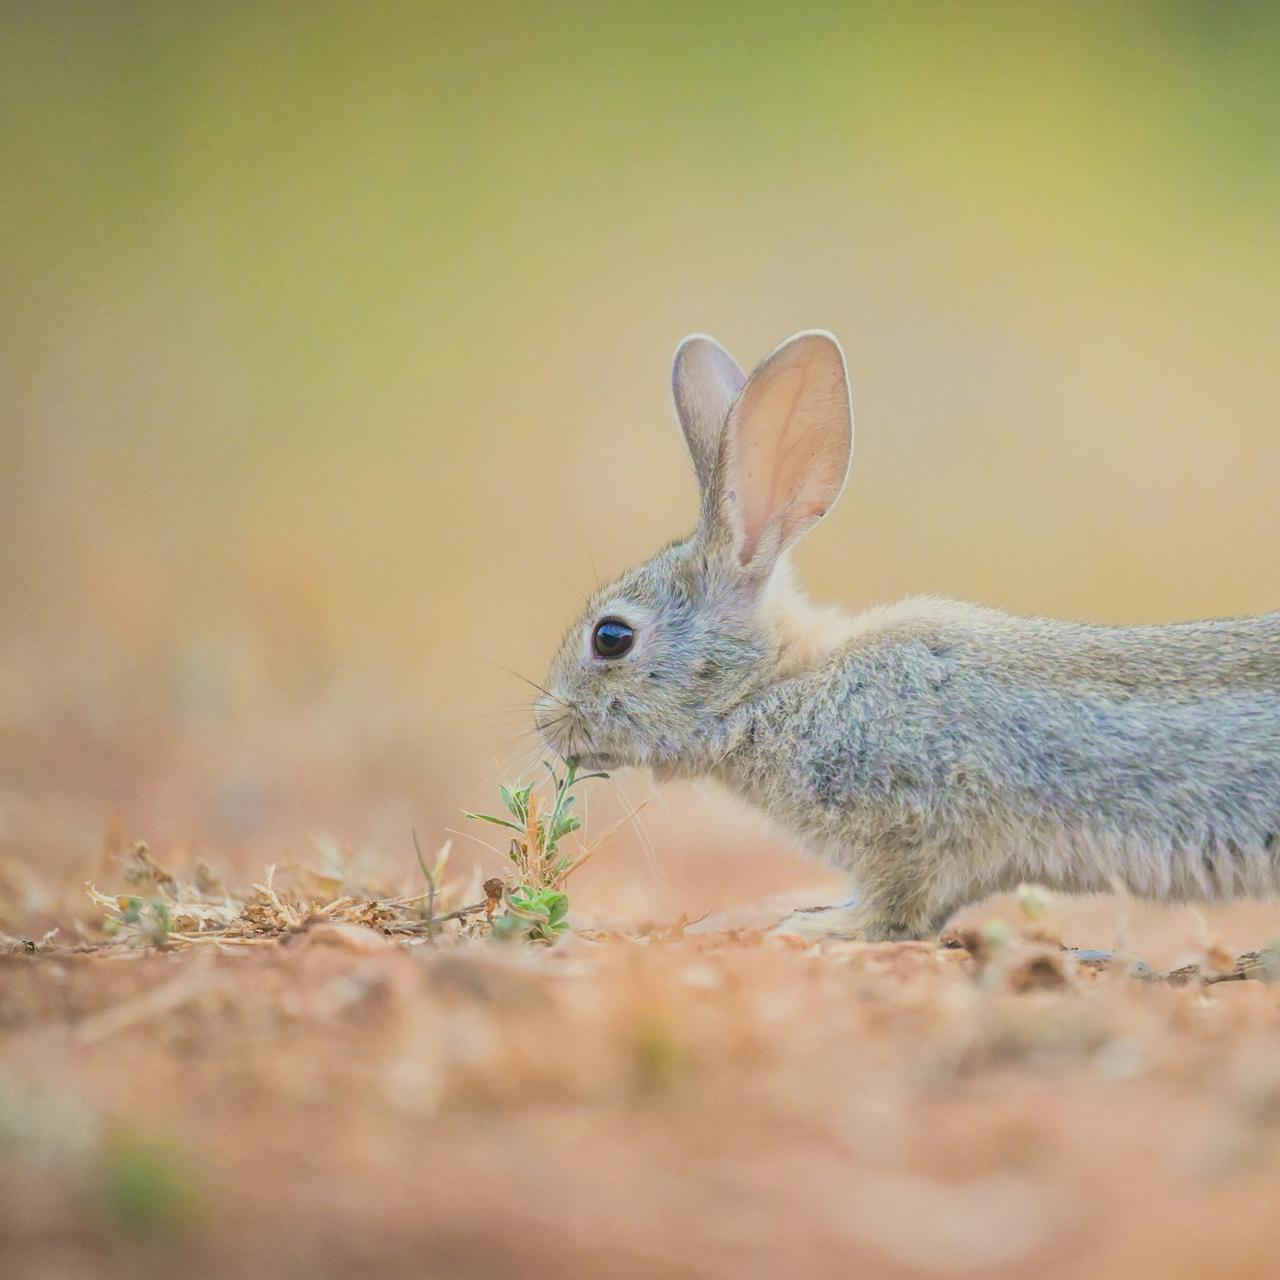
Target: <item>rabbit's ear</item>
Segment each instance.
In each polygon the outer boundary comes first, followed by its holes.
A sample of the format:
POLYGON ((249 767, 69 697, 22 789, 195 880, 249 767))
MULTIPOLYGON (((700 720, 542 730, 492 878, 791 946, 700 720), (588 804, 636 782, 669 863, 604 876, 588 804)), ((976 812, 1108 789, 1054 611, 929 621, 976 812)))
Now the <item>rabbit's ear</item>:
POLYGON ((698 333, 683 339, 675 354, 672 372, 672 388, 676 415, 692 460, 700 489, 706 502, 725 424, 731 407, 746 382, 746 377, 732 357, 712 338, 698 333))
POLYGON ((780 555, 828 511, 840 495, 848 473, 852 447, 852 411, 844 357, 838 342, 829 332, 811 331, 798 334, 781 345, 755 370, 731 410, 725 432, 720 470, 717 518, 730 539, 739 563, 756 574, 769 572, 780 555))

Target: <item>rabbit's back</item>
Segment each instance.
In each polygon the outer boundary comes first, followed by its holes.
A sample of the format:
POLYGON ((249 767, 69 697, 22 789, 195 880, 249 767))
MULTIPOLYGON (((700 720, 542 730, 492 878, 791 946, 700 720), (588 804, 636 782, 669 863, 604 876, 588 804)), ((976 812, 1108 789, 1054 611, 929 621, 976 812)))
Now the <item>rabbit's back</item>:
POLYGON ((1109 628, 1012 617, 981 608, 925 601, 875 612, 824 665, 779 685, 756 706, 738 783, 835 861, 856 860, 864 874, 877 858, 918 859, 920 875, 945 878, 951 862, 970 899, 976 877, 987 892, 1030 878, 1081 891, 1107 890, 1119 882, 1144 897, 1205 898, 1274 892, 1280 863, 1280 615, 1143 628, 1109 628))

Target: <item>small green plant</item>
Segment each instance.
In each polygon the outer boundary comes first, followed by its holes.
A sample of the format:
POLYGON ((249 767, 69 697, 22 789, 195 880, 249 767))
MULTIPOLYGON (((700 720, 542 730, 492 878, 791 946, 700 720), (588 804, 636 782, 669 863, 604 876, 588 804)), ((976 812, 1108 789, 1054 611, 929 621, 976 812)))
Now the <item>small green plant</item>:
POLYGON ((608 779, 607 772, 578 774, 578 759, 569 757, 562 777, 548 762, 542 762, 551 779, 552 793, 549 805, 537 794, 532 783, 499 786, 499 791, 507 816, 467 812, 466 817, 513 831, 507 855, 517 871, 517 886, 507 895, 506 912, 493 923, 494 936, 549 942, 567 929, 568 898, 562 887, 567 878, 593 855, 599 844, 573 852, 561 850, 561 840, 582 828, 580 818, 571 811, 577 799, 572 790, 587 779, 608 779))
POLYGON ((1015 894, 1018 904, 1028 919, 1035 920, 1044 917, 1050 909, 1052 898, 1048 890, 1039 884, 1023 883, 1017 887, 1015 894))
POLYGON ((416 829, 412 833, 414 847, 418 863, 428 887, 425 914, 428 936, 434 946, 435 940, 435 926, 434 919, 437 900, 450 854, 452 842, 447 840, 438 853, 433 867, 428 867, 419 842, 416 829))
POLYGON ((521 886, 511 892, 508 898, 506 912, 494 922, 493 931, 495 937, 523 936, 529 940, 553 942, 557 934, 567 930, 568 895, 561 889, 544 889, 534 892, 527 886, 521 886))
POLYGON ((112 1141, 104 1152, 97 1190, 97 1207, 104 1222, 135 1241, 170 1238, 182 1232, 190 1223, 196 1207, 195 1191, 184 1164, 175 1152, 166 1145, 121 1136, 112 1141))
POLYGON ((1012 930, 1008 923, 1001 919, 992 919, 983 926, 982 935, 987 944, 996 949, 1007 945, 1012 937, 1012 930))
POLYGON ((673 1026, 661 1019, 644 1019, 635 1029, 633 1042, 635 1081, 638 1092, 645 1094, 661 1093, 674 1089, 689 1075, 692 1064, 689 1048, 673 1026))
POLYGON ((135 895, 122 895, 112 900, 102 899, 113 904, 115 914, 108 916, 104 924, 105 931, 112 936, 126 934, 133 940, 140 944, 164 945, 172 931, 173 926, 172 915, 168 903, 159 897, 147 900, 135 895))
POLYGON ((1274 939, 1261 950, 1258 959, 1258 972, 1262 981, 1272 983, 1280 980, 1280 939, 1274 939))

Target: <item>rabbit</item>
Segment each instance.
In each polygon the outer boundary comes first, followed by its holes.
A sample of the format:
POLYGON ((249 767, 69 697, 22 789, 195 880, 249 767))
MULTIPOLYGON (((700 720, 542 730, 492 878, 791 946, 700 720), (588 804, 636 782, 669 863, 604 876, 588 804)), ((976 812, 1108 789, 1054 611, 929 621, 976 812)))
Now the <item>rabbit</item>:
POLYGON ((929 938, 959 909, 1028 881, 1073 894, 1125 890, 1141 898, 1169 902, 1269 895, 1280 886, 1280 615, 1138 627, 1113 627, 1016 616, 945 598, 911 598, 853 616, 808 602, 796 583, 787 553, 838 501, 851 463, 853 418, 844 355, 831 333, 807 330, 785 341, 747 377, 720 344, 702 334, 688 337, 675 352, 673 401, 701 493, 698 528, 596 592, 561 644, 533 715, 547 747, 594 769, 647 765, 658 779, 711 777, 774 820, 802 848, 850 874, 855 896, 838 906, 793 914, 779 928, 806 936, 878 941, 929 938))

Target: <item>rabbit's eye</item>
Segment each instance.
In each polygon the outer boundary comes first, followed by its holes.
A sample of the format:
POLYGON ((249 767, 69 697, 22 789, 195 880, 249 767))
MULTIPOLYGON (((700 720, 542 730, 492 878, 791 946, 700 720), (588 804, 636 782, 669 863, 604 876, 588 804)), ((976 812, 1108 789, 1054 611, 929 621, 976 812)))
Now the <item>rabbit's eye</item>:
POLYGON ((597 624, 592 636, 592 647, 596 656, 605 659, 619 658, 629 651, 634 641, 634 630, 628 623, 615 618, 607 618, 597 624))

